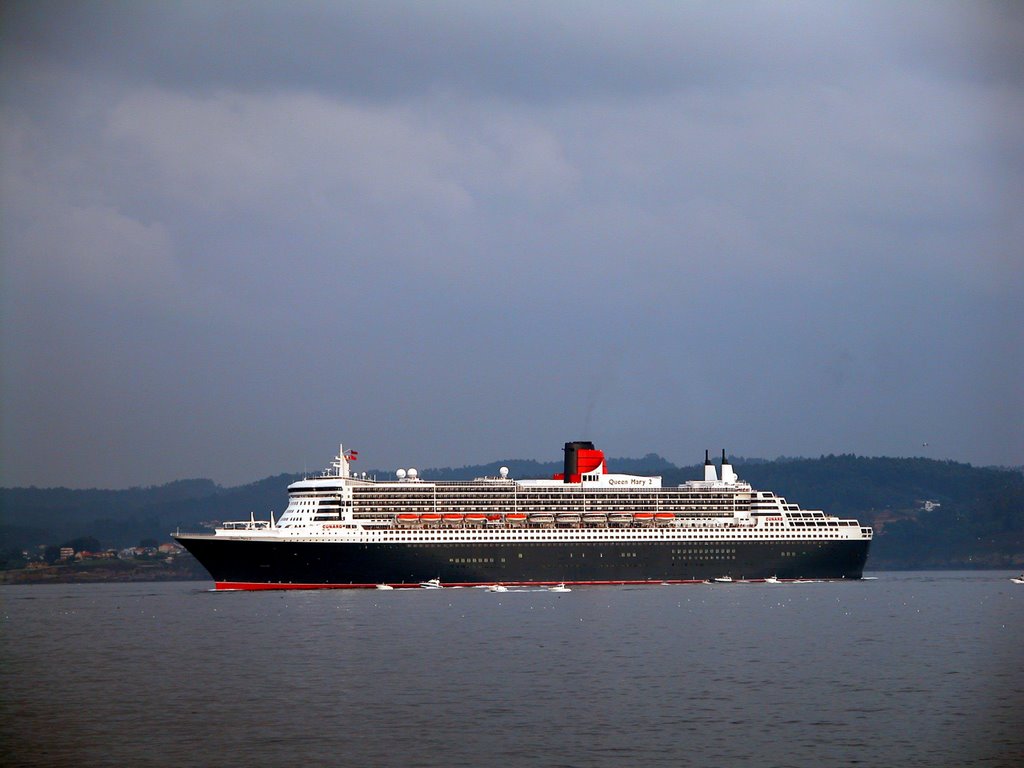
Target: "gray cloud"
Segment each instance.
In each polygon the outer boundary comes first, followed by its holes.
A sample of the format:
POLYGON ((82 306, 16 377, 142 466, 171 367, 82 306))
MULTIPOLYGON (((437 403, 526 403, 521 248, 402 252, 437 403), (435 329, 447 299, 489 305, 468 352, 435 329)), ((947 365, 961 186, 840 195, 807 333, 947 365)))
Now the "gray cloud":
POLYGON ((374 466, 458 464, 514 456, 556 457, 564 439, 593 438, 615 454, 658 452, 683 462, 720 443, 747 455, 920 452, 977 462, 1023 463, 1021 196, 1021 15, 1008 5, 768 4, 223 4, 17 3, 4 7, 2 50, 3 468, 5 484, 129 485, 198 474, 236 483, 284 469, 319 466, 338 438, 356 442, 374 466))

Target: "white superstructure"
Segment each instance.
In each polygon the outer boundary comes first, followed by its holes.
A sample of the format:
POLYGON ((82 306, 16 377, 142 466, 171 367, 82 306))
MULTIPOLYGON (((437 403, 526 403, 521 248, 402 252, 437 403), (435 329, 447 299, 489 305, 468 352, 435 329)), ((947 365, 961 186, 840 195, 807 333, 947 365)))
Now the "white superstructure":
POLYGON ((513 480, 504 467, 499 476, 468 481, 427 481, 415 469, 399 470, 394 480, 379 480, 351 473, 350 453, 341 448, 328 471, 289 485, 289 504, 278 520, 229 522, 215 530, 218 538, 327 542, 593 542, 639 541, 690 542, 706 545, 718 542, 871 540, 873 531, 854 520, 803 510, 768 491, 758 491, 738 478, 723 454, 720 480, 713 464, 706 457, 704 479, 665 488, 661 477, 608 473, 599 450, 588 452, 600 457, 578 473, 551 480, 513 480))

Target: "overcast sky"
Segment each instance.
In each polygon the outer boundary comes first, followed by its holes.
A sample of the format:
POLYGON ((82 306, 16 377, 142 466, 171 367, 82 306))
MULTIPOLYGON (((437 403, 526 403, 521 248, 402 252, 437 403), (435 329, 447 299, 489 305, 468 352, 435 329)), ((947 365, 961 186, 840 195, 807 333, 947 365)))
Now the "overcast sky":
POLYGON ((360 468, 457 466, 507 458, 560 459, 565 440, 593 439, 613 457, 659 453, 678 464, 699 461, 705 448, 767 458, 842 453, 945 458, 981 464, 1024 465, 1024 11, 1016 3, 762 2, 33 2, 4 2, 1 21, 2 485, 127 487, 204 476, 228 485, 326 465, 340 441, 360 451, 360 468))

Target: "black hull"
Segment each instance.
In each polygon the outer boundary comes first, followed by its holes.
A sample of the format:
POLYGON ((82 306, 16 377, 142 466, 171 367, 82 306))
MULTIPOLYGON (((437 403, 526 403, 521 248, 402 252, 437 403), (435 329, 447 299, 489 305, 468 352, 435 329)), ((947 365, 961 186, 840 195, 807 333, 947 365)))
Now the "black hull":
POLYGON ((174 537, 209 571, 218 589, 353 588, 386 584, 409 587, 437 577, 445 585, 506 584, 580 584, 702 581, 728 575, 734 579, 860 579, 867 559, 869 540, 820 541, 616 542, 337 543, 227 539, 219 536, 181 536, 174 537))

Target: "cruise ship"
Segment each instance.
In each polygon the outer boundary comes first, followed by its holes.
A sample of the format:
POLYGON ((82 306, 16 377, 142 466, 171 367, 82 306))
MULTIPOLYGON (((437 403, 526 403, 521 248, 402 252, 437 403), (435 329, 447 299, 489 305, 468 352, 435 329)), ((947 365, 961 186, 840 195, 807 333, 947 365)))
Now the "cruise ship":
POLYGON ((723 449, 720 467, 705 453, 704 478, 665 488, 661 477, 610 473, 604 455, 589 441, 566 442, 563 471, 548 479, 512 479, 504 466, 497 476, 464 481, 430 481, 413 469, 398 469, 393 479, 381 480, 352 472, 351 465, 357 454, 342 447, 328 469, 288 486, 288 505, 278 519, 224 522, 211 533, 176 533, 173 537, 207 568, 218 590, 415 587, 428 582, 442 586, 671 583, 861 578, 873 532, 856 521, 802 509, 772 492, 756 490, 738 478, 723 449))

